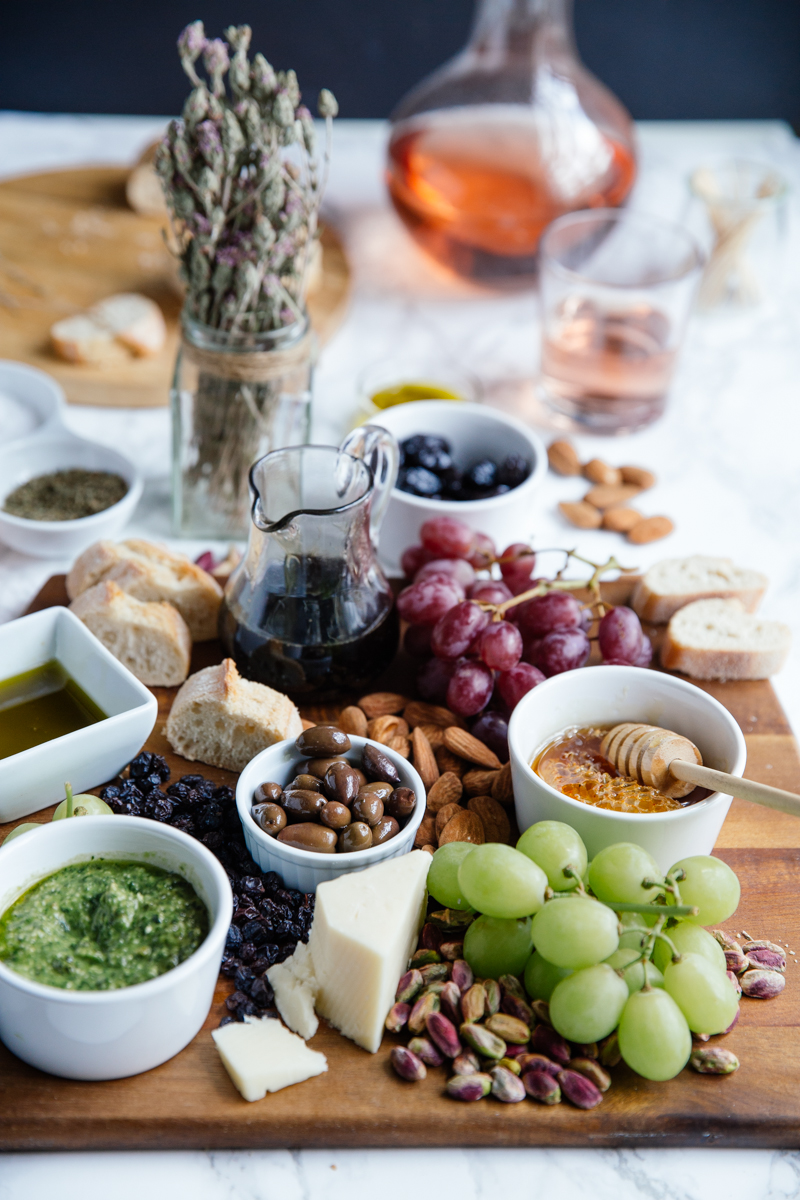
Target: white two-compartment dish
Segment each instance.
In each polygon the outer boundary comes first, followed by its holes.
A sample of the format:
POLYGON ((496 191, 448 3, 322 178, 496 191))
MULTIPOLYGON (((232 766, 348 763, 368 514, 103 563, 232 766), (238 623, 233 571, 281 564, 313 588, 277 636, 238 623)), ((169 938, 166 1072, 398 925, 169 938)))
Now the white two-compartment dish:
POLYGON ((6 822, 37 811, 64 798, 64 785, 68 780, 76 794, 99 785, 114 777, 140 749, 153 729, 158 709, 155 697, 66 607, 53 607, 0 625, 0 683, 55 659, 105 714, 107 718, 0 760, 0 821, 6 822))
POLYGON ((740 728, 729 712, 715 699, 692 684, 669 674, 635 667, 608 665, 564 672, 538 685, 519 702, 509 722, 509 747, 517 820, 521 832, 540 820, 557 820, 572 826, 585 841, 590 860, 601 848, 620 842, 632 842, 645 847, 664 871, 683 857, 711 853, 733 797, 718 792, 684 808, 653 814, 622 813, 595 807, 569 797, 549 785, 530 767, 534 757, 551 739, 569 727, 604 727, 630 721, 660 726, 689 738, 699 749, 706 765, 741 777, 746 763, 746 747, 740 728))
POLYGON ((142 477, 131 461, 118 451, 78 436, 70 431, 64 423, 65 398, 61 387, 45 373, 21 363, 0 360, 0 404, 4 400, 12 411, 29 418, 25 435, 0 440, 0 541, 20 552, 39 557, 73 557, 95 541, 114 537, 130 519, 142 493, 142 477), (75 468, 118 474, 125 482, 128 491, 117 503, 102 511, 86 517, 63 521, 40 521, 17 517, 4 511, 5 498, 19 486, 38 476, 75 468))
POLYGON ((250 815, 255 789, 264 782, 277 782, 283 787, 297 775, 298 763, 307 759, 297 749, 295 739, 288 739, 265 749, 253 758, 240 775, 236 790, 236 802, 249 854, 264 872, 275 871, 282 877, 286 886, 304 892, 314 892, 319 884, 368 867, 410 851, 426 809, 426 792, 419 774, 407 760, 391 748, 368 739, 350 735, 351 749, 343 756, 355 766, 359 765, 364 745, 373 745, 393 763, 400 777, 401 785, 415 791, 416 806, 406 824, 394 838, 378 846, 357 852, 329 854, 302 850, 286 845, 263 831, 250 815))
POLYGON ((427 434, 443 437, 451 444, 454 461, 465 468, 477 460, 488 457, 499 463, 509 455, 523 455, 530 463, 530 474, 522 484, 499 496, 470 501, 430 500, 393 488, 380 533, 380 559, 390 574, 401 575, 400 558, 406 548, 419 542, 419 531, 422 524, 433 517, 445 515, 458 518, 475 531, 483 532, 492 538, 500 551, 513 542, 529 542, 535 527, 533 500, 547 471, 546 449, 537 434, 521 422, 485 405, 447 401, 418 401, 392 407, 373 417, 371 423, 388 429, 399 443, 414 434, 427 434))
POLYGON ((35 983, 0 963, 0 1039, 17 1057, 41 1070, 71 1079, 98 1080, 121 1078, 149 1070, 177 1054, 199 1032, 211 1006, 232 910, 232 893, 226 873, 214 855, 196 839, 170 826, 138 817, 100 816, 58 821, 15 839, 0 851, 0 914, 36 882, 70 864, 99 859, 142 862, 179 874, 190 883, 207 908, 210 931, 196 951, 176 967, 147 982, 108 991, 72 991, 35 983))

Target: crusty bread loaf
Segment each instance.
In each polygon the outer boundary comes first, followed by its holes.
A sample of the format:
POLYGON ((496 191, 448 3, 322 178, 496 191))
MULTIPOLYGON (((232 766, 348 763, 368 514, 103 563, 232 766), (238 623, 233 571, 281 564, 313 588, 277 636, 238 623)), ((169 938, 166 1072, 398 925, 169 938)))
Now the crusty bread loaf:
POLYGON ((162 312, 158 305, 147 297, 137 293, 123 293, 108 297, 92 307, 89 315, 111 332, 112 336, 136 356, 145 357, 155 355, 163 348, 166 337, 166 328, 162 312))
POLYGON ((177 686, 186 679, 190 667, 191 638, 185 622, 178 611, 166 602, 143 602, 127 594, 113 582, 106 580, 85 591, 72 602, 70 609, 119 661, 123 663, 141 682, 149 686, 177 686))
POLYGON ((739 599, 747 612, 755 612, 768 584, 767 577, 758 572, 736 566, 731 559, 698 555, 688 557, 663 560, 650 568, 635 587, 631 605, 642 620, 654 624, 666 624, 678 609, 699 599, 734 598, 739 599))
POLYGON ((698 600, 680 609, 670 620, 661 650, 661 662, 665 668, 680 671, 696 679, 747 680, 768 678, 779 671, 786 661, 791 644, 791 632, 786 625, 748 613, 738 598, 698 600))
POLYGON ((102 541, 94 544, 80 555, 67 576, 67 591, 71 600, 102 580, 112 580, 124 591, 139 600, 168 601, 182 614, 194 641, 208 640, 217 636, 217 624, 222 591, 217 581, 186 557, 142 539, 129 539, 120 543, 102 541))
POLYGON ((298 737, 303 728, 297 708, 286 696, 264 685, 246 680, 240 676, 232 659, 225 659, 221 664, 201 670, 188 679, 176 696, 165 728, 166 737, 175 752, 192 761, 199 761, 233 771, 241 771, 254 756, 267 747, 285 739, 298 737))

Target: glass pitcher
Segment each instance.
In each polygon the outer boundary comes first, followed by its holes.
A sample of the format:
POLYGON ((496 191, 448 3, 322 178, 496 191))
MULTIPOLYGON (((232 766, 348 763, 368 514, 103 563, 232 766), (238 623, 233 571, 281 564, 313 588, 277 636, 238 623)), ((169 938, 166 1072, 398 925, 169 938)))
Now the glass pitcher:
POLYGON ((346 689, 363 689, 389 665, 398 649, 399 625, 390 586, 376 558, 378 532, 397 474, 399 454, 393 435, 378 426, 363 426, 353 431, 340 448, 310 445, 275 450, 255 463, 249 475, 254 496, 248 551, 226 587, 219 629, 226 653, 234 659, 242 675, 286 693, 299 702, 324 700, 346 689))
POLYGON ((625 201, 637 173, 632 122, 623 105, 580 63, 572 36, 570 0, 479 0, 473 32, 465 49, 411 91, 394 112, 386 178, 394 206, 418 243, 440 262, 461 276, 494 286, 529 283, 534 279, 538 241, 546 225, 565 212, 593 207, 615 207, 625 201))

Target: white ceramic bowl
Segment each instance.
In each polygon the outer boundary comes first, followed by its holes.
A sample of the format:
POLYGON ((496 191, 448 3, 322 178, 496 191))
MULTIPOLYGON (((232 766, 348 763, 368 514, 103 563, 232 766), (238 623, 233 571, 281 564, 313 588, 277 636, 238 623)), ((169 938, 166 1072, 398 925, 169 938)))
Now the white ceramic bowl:
POLYGON ((487 455, 499 462, 509 454, 522 454, 531 462, 531 473, 521 485, 500 496, 474 501, 429 501, 394 488, 381 529, 379 549, 381 560, 390 574, 401 575, 400 558, 406 547, 419 542, 419 530, 423 522, 436 515, 456 516, 474 530, 488 534, 501 550, 513 542, 529 542, 535 527, 533 499, 547 471, 546 449, 538 435, 521 422, 485 405, 444 401, 418 401, 386 409, 372 419, 372 424, 384 426, 400 442, 414 434, 432 434, 446 438, 451 444, 455 460, 464 466, 487 455))
POLYGON ((178 873, 190 882, 209 912, 209 933, 199 948, 179 966, 148 982, 110 991, 68 991, 34 982, 0 964, 0 1039, 17 1056, 38 1069, 67 1078, 93 1080, 121 1078, 149 1070, 177 1054, 199 1031, 211 1006, 230 918, 233 897, 225 871, 212 853, 197 840, 176 829, 147 819, 119 816, 61 820, 21 836, 0 849, 0 914, 34 883, 69 864, 99 858, 144 862, 178 873))
POLYGON ((567 797, 543 781, 529 766, 537 753, 552 737, 570 726, 608 726, 632 720, 668 728, 691 739, 698 747, 706 765, 741 776, 747 759, 743 734, 731 714, 716 700, 691 683, 658 671, 624 666, 599 666, 562 673, 537 686, 518 703, 509 724, 509 746, 517 820, 521 832, 539 820, 558 820, 573 826, 584 840, 590 859, 602 848, 618 842, 633 842, 645 847, 664 871, 684 856, 711 853, 733 797, 718 792, 689 807, 659 814, 627 814, 597 808, 567 797))
POLYGON ((416 807, 407 823, 393 839, 379 846, 348 854, 326 854, 301 850, 286 845, 265 833, 250 816, 254 791, 262 783, 270 781, 284 785, 294 778, 298 762, 305 760, 298 751, 294 739, 287 739, 260 752, 246 767, 239 777, 236 792, 236 803, 249 853, 264 872, 275 871, 281 876, 286 886, 305 892, 314 892, 318 884, 365 868, 409 852, 413 847, 414 837, 425 813, 426 795, 423 783, 414 767, 394 750, 372 740, 350 735, 352 749, 344 756, 354 765, 359 764, 363 747, 368 744, 374 745, 395 765, 404 786, 411 788, 416 794, 416 807))
POLYGON ((54 607, 0 625, 0 680, 10 679, 55 658, 107 716, 106 719, 0 760, 0 822, 13 820, 64 799, 64 783, 69 780, 76 794, 110 780, 140 750, 154 726, 158 708, 155 696, 95 638, 93 634, 65 607, 54 607))

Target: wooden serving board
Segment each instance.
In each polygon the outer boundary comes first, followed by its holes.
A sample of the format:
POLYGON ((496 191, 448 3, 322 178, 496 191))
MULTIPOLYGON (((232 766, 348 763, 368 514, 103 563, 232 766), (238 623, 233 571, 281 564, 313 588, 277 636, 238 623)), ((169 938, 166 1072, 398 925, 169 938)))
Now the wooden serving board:
MULTIPOLYGON (((740 1056, 741 1069, 729 1078, 704 1077, 687 1070, 667 1084, 649 1083, 621 1065, 612 1071, 613 1084, 600 1106, 586 1113, 566 1103, 550 1108, 528 1101, 513 1106, 491 1101, 462 1105, 443 1096, 444 1069, 430 1070, 424 1082, 411 1085, 396 1079, 388 1060, 395 1038, 387 1036, 378 1054, 370 1056, 323 1023, 310 1045, 328 1056, 329 1073, 249 1104, 235 1091, 219 1059, 209 1031, 218 1025, 231 984, 221 976, 213 1005, 203 1029, 183 1052, 158 1068, 133 1078, 99 1083, 75 1082, 54 1078, 27 1066, 0 1045, 0 1150, 82 1149, 518 1146, 650 1147, 693 1146, 797 1148, 800 1138, 800 969, 790 960, 786 991, 773 1001, 744 1000, 738 1026, 723 1043, 740 1056)), ((735 869, 742 883, 742 905, 726 928, 781 941, 800 952, 800 825, 793 818, 735 799, 715 852, 735 869)), ((800 761, 792 734, 769 682, 701 685, 733 713, 746 735, 749 776, 800 791, 800 761)), ((148 748, 166 756, 175 776, 197 769, 172 753, 161 732, 174 692, 158 688, 159 718, 148 748)), ((47 583, 29 611, 67 602, 62 576, 47 583)), ((220 660, 220 646, 210 642, 197 647, 192 670, 220 660)), ((630 584, 622 580, 605 594, 622 603, 630 584)), ((234 775, 202 766, 203 773, 233 785, 234 775)), ((317 720, 336 715, 333 709, 315 709, 306 714, 317 720)), ((37 818, 48 821, 53 809, 46 809, 37 818)))
MULTIPOLYGON (((99 167, 20 177, 0 182, 0 358, 22 361, 48 372, 60 382, 70 403, 126 407, 151 407, 167 405, 178 342, 178 320, 183 299, 175 264, 162 239, 163 219, 136 214, 125 201, 125 185, 129 172, 126 168, 99 167), (119 292, 141 292, 159 303, 166 319, 168 334, 165 346, 157 356, 102 366, 72 364, 59 359, 50 348, 49 331, 54 322, 119 292)), ((313 327, 322 343, 330 338, 343 317, 349 289, 349 271, 341 241, 330 227, 322 228, 323 267, 321 284, 307 300, 313 327)))

